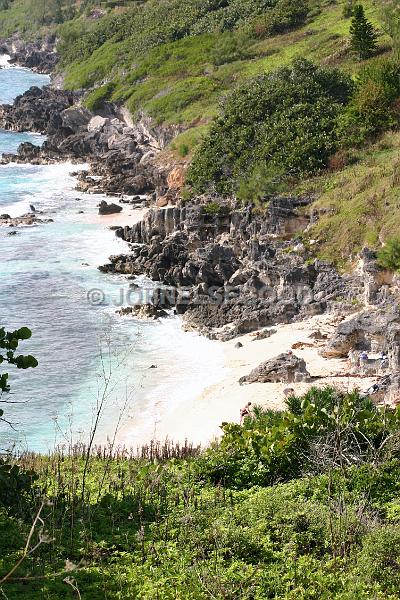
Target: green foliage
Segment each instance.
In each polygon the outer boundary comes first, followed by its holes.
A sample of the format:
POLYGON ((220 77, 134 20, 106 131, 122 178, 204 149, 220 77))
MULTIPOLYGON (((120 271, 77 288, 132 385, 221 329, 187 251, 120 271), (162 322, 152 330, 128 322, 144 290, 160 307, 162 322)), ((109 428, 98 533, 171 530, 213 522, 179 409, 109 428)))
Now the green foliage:
POLYGON ((88 102, 92 105, 92 96, 107 81, 115 87, 110 99, 117 102, 125 102, 133 114, 144 111, 159 121, 166 115, 166 121, 190 124, 201 117, 204 121, 214 114, 218 98, 223 90, 232 86, 234 76, 226 71, 221 78, 216 72, 221 67, 232 65, 232 73, 241 68, 234 63, 251 60, 253 54, 251 47, 257 37, 251 24, 256 17, 268 14, 271 20, 270 33, 279 33, 303 24, 308 9, 304 2, 294 3, 287 0, 207 0, 149 0, 143 4, 133 3, 123 12, 112 12, 95 23, 81 18, 76 18, 58 28, 60 39, 58 49, 62 57, 62 67, 66 69, 65 85, 68 89, 97 87, 94 92, 90 92, 88 102), (199 91, 195 78, 205 77, 212 82, 199 91), (175 86, 182 86, 172 104, 168 92, 175 86), (188 99, 180 103, 183 90, 188 99), (175 115, 170 113, 176 99, 175 115), (195 87, 191 99, 189 89, 195 87))
POLYGON ((376 408, 370 400, 355 393, 342 395, 333 389, 327 388, 323 390, 311 389, 302 399, 291 398, 287 411, 280 413, 256 413, 253 418, 247 418, 243 427, 235 424, 225 424, 223 428, 224 434, 220 445, 206 453, 202 473, 215 483, 219 482, 229 486, 263 485, 298 477, 303 473, 324 471, 334 466, 357 464, 371 458, 384 439, 399 428, 400 411, 392 412, 376 408))
POLYGON ((237 35, 236 36, 229 31, 219 35, 214 47, 212 49, 210 58, 213 65, 217 66, 230 63, 244 58, 245 54, 243 45, 237 35))
POLYGON ((355 7, 356 5, 356 0, 345 0, 343 7, 343 14, 344 18, 349 18, 353 16, 355 7))
MULTIPOLYGON (((16 354, 20 341, 26 340, 30 338, 32 334, 28 328, 24 327, 8 333, 4 328, 0 328, 0 364, 5 363, 16 366, 19 369, 35 368, 38 364, 37 360, 32 355, 16 355, 16 354)), ((10 388, 8 381, 9 373, 4 373, 0 375, 0 392, 9 392, 10 388)), ((0 418, 4 412, 0 411, 0 418)))
POLYGON ((94 90, 86 97, 85 102, 86 107, 93 112, 95 112, 102 108, 107 100, 109 100, 115 88, 115 83, 111 82, 99 87, 94 90))
POLYGON ((396 237, 387 240, 384 247, 378 252, 378 264, 383 268, 395 272, 400 272, 400 238, 396 237))
POLYGON ((400 588, 400 530, 398 526, 392 525, 387 525, 372 532, 364 539, 362 548, 357 563, 358 568, 364 575, 366 579, 373 583, 378 582, 389 593, 397 594, 400 588))
POLYGON ((217 215, 221 212, 222 208, 220 204, 217 202, 209 202, 203 209, 205 214, 210 216, 217 215))
POLYGON ((203 19, 223 19, 223 26, 217 29, 221 31, 233 29, 242 20, 261 12, 275 4, 277 0, 227 0, 223 2, 219 0, 162 0, 149 0, 142 5, 133 5, 127 12, 120 14, 111 14, 101 20, 95 28, 69 46, 64 46, 64 61, 69 62, 88 58, 107 41, 119 42, 129 40, 130 53, 134 56, 142 55, 159 45, 179 40, 189 35, 196 35, 216 30, 212 27, 201 24, 203 19))
POLYGON ((400 95, 400 66, 393 60, 381 59, 363 68, 357 77, 355 90, 352 98, 346 109, 339 118, 338 125, 338 136, 343 146, 359 146, 367 140, 372 139, 382 132, 397 126, 399 122, 399 116, 396 102, 400 95))
POLYGON ((31 490, 32 484, 37 478, 36 474, 32 471, 25 471, 15 464, 10 464, 6 458, 0 458, 0 505, 14 508, 14 510, 20 506, 24 498, 23 497, 31 490))
POLYGON ((287 184, 287 180, 284 169, 281 167, 268 165, 268 163, 262 164, 257 163, 248 176, 240 180, 237 191, 237 198, 245 203, 251 202, 258 204, 265 202, 268 198, 285 190, 287 184))
POLYGON ((397 60, 399 59, 400 45, 400 4, 399 0, 382 0, 380 9, 383 22, 383 26, 387 34, 390 36, 397 60))
MULTIPOLYGON (((47 538, 1 587, 8 598, 56 599, 68 596, 67 577, 72 580, 81 597, 101 600, 126 598, 203 600, 207 598, 257 600, 272 598, 314 600, 395 599, 398 580, 398 528, 376 519, 377 509, 383 516, 386 507, 397 498, 399 462, 334 471, 327 475, 297 479, 288 483, 238 492, 197 483, 194 478, 198 458, 159 461, 141 460, 118 454, 91 458, 87 494, 84 503, 79 494, 83 462, 78 450, 74 449, 67 455, 37 456, 30 454, 22 458, 22 463, 36 469, 39 478, 33 483, 36 494, 48 497, 41 514, 43 524, 31 543, 47 538)), ((20 557, 38 507, 35 494, 29 494, 17 520, 10 509, 0 511, 0 578, 12 568, 20 557)), ((258 413, 260 422, 274 417, 258 413)))
POLYGON ((307 0, 298 0, 294 3, 293 0, 278 0, 275 6, 261 16, 254 19, 250 22, 250 27, 252 31, 257 37, 262 38, 277 34, 281 34, 304 24, 309 13, 309 4, 307 0))
POLYGON ((291 67, 283 68, 269 75, 260 76, 235 90, 223 102, 220 114, 211 127, 209 134, 198 150, 188 173, 188 180, 198 192, 213 186, 220 192, 229 194, 236 188, 241 180, 249 177, 255 166, 268 164, 269 169, 283 171, 286 177, 311 174, 324 167, 336 144, 334 133, 336 118, 349 96, 351 87, 350 81, 338 71, 319 68, 305 60, 296 60, 291 67))
MULTIPOLYGON (((186 107, 203 98, 208 98, 217 88, 216 82, 207 77, 193 77, 174 83, 171 87, 164 90, 159 90, 159 93, 150 99, 146 104, 147 111, 158 123, 176 120, 176 115, 179 115, 186 107)), ((128 100, 127 105, 132 114, 136 114, 140 108, 140 96, 133 94, 128 100)))
POLYGON ((373 55, 376 49, 377 36, 373 26, 366 18, 363 6, 361 5, 356 5, 353 10, 353 17, 350 29, 351 39, 351 46, 352 50, 359 58, 361 60, 367 59, 373 55))

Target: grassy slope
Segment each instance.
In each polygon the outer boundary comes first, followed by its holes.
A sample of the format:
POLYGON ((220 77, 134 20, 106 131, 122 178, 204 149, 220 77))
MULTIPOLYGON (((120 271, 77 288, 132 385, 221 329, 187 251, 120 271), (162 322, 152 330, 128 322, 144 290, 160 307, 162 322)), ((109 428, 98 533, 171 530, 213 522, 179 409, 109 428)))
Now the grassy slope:
MULTIPOLYGON (((227 39, 219 34, 209 34, 186 38, 154 48, 140 57, 133 53, 130 39, 117 43, 108 40, 87 59, 76 61, 66 67, 66 86, 70 88, 88 88, 88 104, 92 109, 105 96, 116 102, 125 103, 133 114, 144 110, 160 123, 179 123, 187 129, 172 142, 172 150, 177 155, 188 156, 204 134, 211 119, 217 113, 220 96, 239 83, 262 72, 269 71, 286 64, 297 57, 302 56, 322 64, 339 67, 354 75, 361 66, 348 50, 348 33, 350 20, 343 17, 343 1, 310 0, 311 14, 308 24, 295 31, 257 41, 249 39, 235 33, 233 38, 241 53, 241 60, 234 60, 225 49, 227 39)), ((300 186, 305 190, 311 190, 319 196, 315 207, 329 209, 312 231, 311 236, 320 240, 319 251, 322 257, 344 263, 364 244, 377 245, 381 239, 396 232, 400 219, 397 208, 398 181, 393 173, 397 168, 396 156, 400 143, 398 135, 387 136, 390 141, 389 148, 383 149, 378 145, 359 153, 360 162, 340 173, 329 174, 300 186)), ((0 12, 0 34, 9 33, 14 27, 29 29, 26 13, 26 0, 14 0, 10 10, 0 12)), ((92 30, 97 26, 82 14, 67 26, 74 32, 92 30)), ((379 16, 373 0, 364 0, 367 16, 379 28, 379 16)), ((382 34, 379 42, 382 50, 388 47, 388 39, 382 34)))
POLYGON ((400 135, 397 131, 385 135, 379 142, 358 154, 357 162, 336 173, 329 173, 313 180, 303 183, 299 188, 300 192, 317 194, 318 198, 314 204, 315 209, 322 210, 319 220, 309 233, 310 237, 318 240, 319 253, 322 258, 335 262, 343 266, 356 260, 356 254, 362 246, 379 247, 384 240, 397 235, 400 229, 400 162, 399 157, 400 135))
MULTIPOLYGON (((160 122, 177 122, 188 126, 209 120, 216 112, 219 98, 224 91, 252 76, 287 64, 295 58, 301 56, 323 63, 340 66, 354 74, 360 66, 345 49, 349 37, 348 32, 350 21, 342 16, 342 2, 332 4, 313 0, 310 5, 321 6, 321 13, 311 18, 309 23, 296 31, 257 42, 237 37, 238 45, 243 44, 243 59, 218 65, 213 64, 213 57, 220 52, 222 34, 212 34, 186 38, 151 50, 142 58, 131 53, 129 40, 117 43, 107 42, 90 56, 87 60, 75 62, 67 67, 66 86, 72 88, 89 88, 105 81, 114 81, 115 87, 111 100, 126 101, 131 111, 144 110, 160 122)), ((366 0, 367 16, 378 26, 378 20, 371 0, 366 0)))

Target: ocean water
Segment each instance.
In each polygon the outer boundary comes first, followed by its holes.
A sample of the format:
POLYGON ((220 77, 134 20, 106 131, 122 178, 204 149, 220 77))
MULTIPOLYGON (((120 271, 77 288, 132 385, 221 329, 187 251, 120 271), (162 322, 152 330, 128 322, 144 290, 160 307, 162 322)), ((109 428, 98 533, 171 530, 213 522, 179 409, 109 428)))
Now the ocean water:
MULTIPOLYGON (((15 427, 0 423, 0 449, 13 444, 18 447, 40 451, 49 451, 57 444, 87 442, 98 413, 100 417, 95 440, 100 443, 117 438, 119 429, 128 430, 130 443, 135 446, 146 440, 144 431, 157 430, 157 423, 174 407, 196 397, 205 386, 214 382, 221 371, 222 356, 218 345, 195 334, 183 333, 179 318, 173 317, 154 322, 145 322, 116 315, 117 306, 126 304, 131 282, 120 276, 103 274, 96 268, 113 254, 126 252, 127 246, 97 217, 97 205, 101 197, 74 192, 75 180, 69 173, 85 167, 68 164, 41 166, 11 164, 0 168, 0 212, 16 216, 26 213, 32 203, 44 219, 53 219, 50 223, 17 228, 17 234, 10 236, 10 228, 0 228, 0 323, 11 329, 29 325, 34 335, 21 346, 21 351, 36 356, 40 367, 24 371, 9 369, 12 392, 5 398, 12 403, 4 405, 5 415, 15 427)), ((32 85, 45 85, 48 78, 23 69, 3 68, 0 72, 0 102, 8 102, 32 85)), ((0 152, 10 152, 27 139, 40 143, 40 136, 0 131, 0 152)), ((151 283, 142 280, 141 285, 151 287, 151 283)))

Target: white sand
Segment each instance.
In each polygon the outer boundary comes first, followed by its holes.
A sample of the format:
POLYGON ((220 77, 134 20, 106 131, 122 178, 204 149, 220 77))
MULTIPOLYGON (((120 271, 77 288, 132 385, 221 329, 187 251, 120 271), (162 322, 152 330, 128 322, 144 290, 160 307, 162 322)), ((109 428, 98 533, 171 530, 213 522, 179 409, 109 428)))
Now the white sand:
POLYGON ((192 402, 186 403, 165 416, 156 429, 156 438, 162 440, 166 438, 181 442, 187 439, 195 443, 206 445, 221 433, 220 426, 221 422, 239 422, 240 409, 248 402, 275 409, 284 409, 284 397, 283 390, 288 387, 294 387, 297 394, 305 393, 312 386, 323 387, 330 384, 345 390, 359 389, 366 390, 376 379, 347 377, 348 367, 347 361, 343 359, 325 359, 319 355, 319 351, 327 342, 313 340, 309 336, 318 329, 323 333, 331 334, 338 323, 331 314, 312 318, 305 322, 276 326, 277 333, 264 340, 254 340, 252 333, 223 344, 225 355, 224 375, 220 382, 204 390, 202 394, 192 402), (256 383, 242 386, 238 383, 239 379, 263 362, 289 350, 296 342, 304 342, 314 346, 294 350, 294 354, 304 359, 311 375, 323 377, 316 382, 289 384, 256 383), (235 348, 236 343, 241 341, 243 348, 235 348))
POLYGON ((147 208, 142 208, 134 209, 129 205, 125 205, 123 211, 119 213, 109 215, 89 214, 79 214, 78 217, 80 222, 90 224, 103 224, 105 227, 118 226, 122 227, 127 226, 131 226, 141 221, 148 210, 147 208))

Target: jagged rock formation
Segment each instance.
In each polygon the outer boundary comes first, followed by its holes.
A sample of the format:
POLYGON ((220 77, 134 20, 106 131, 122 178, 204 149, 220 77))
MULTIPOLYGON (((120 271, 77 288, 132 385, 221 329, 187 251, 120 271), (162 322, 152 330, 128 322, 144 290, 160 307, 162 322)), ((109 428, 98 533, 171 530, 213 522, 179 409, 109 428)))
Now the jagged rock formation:
POLYGON ((351 285, 331 266, 320 261, 310 261, 308 252, 303 245, 292 241, 293 234, 304 229, 308 225, 307 207, 311 200, 304 198, 274 198, 263 215, 249 207, 232 206, 221 201, 221 208, 217 212, 208 210, 207 198, 203 198, 196 203, 183 207, 150 210, 142 221, 134 226, 118 230, 116 234, 132 244, 132 253, 114 258, 103 269, 133 275, 144 274, 176 290, 174 301, 169 300, 180 313, 185 313, 186 325, 196 327, 211 337, 227 339, 279 322, 288 322, 324 312, 337 296, 353 298, 363 293, 363 286, 355 281, 351 285))
MULTIPOLYGON (((397 347, 400 339, 400 313, 397 305, 393 304, 380 308, 371 309, 362 312, 353 318, 349 320, 342 322, 327 345, 321 352, 322 356, 329 358, 337 358, 348 357, 351 351, 367 351, 378 352, 385 351, 389 352, 393 349, 397 347)), ((398 356, 393 355, 390 361, 390 368, 396 370, 400 368, 400 360, 398 356)))
POLYGON ((91 166, 91 172, 80 176, 78 190, 130 195, 147 194, 157 191, 159 195, 165 194, 168 188, 166 172, 152 161, 157 153, 171 138, 173 131, 166 130, 162 132, 157 128, 152 129, 145 119, 135 124, 129 125, 112 113, 106 117, 95 115, 77 103, 80 98, 80 94, 58 90, 48 87, 41 89, 33 87, 15 100, 14 104, 0 107, 0 128, 18 131, 32 131, 44 134, 48 137, 40 148, 29 143, 22 144, 16 155, 8 154, 3 155, 1 163, 16 162, 38 164, 44 164, 66 160, 89 162, 91 166), (98 176, 93 180, 92 175, 98 176))
POLYGON ((52 35, 33 41, 27 41, 21 38, 20 33, 15 33, 13 36, 0 42, 0 53, 10 55, 10 64, 16 64, 40 73, 52 73, 59 60, 59 58, 55 50, 56 42, 56 36, 52 35))
POLYGON ((310 375, 306 368, 306 364, 304 360, 296 356, 291 351, 280 355, 261 364, 256 368, 247 376, 242 377, 239 381, 240 385, 254 383, 275 383, 280 382, 291 383, 309 381, 310 375))
POLYGON ((42 88, 32 87, 28 91, 21 95, 17 96, 13 104, 0 106, 0 127, 7 130, 18 131, 27 131, 40 133, 48 135, 57 130, 57 128, 62 126, 62 121, 60 116, 64 110, 68 109, 75 103, 79 96, 76 93, 56 90, 49 87, 42 88))

